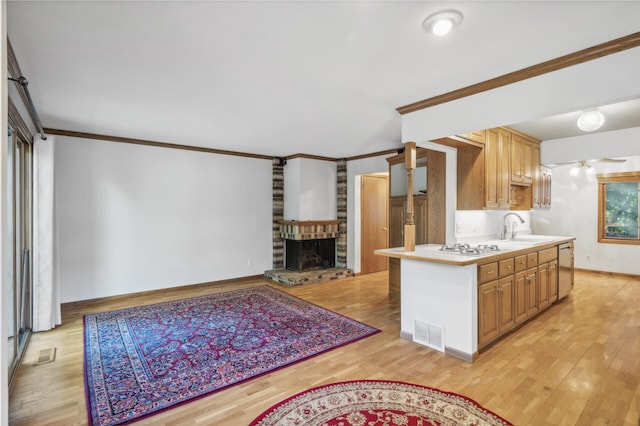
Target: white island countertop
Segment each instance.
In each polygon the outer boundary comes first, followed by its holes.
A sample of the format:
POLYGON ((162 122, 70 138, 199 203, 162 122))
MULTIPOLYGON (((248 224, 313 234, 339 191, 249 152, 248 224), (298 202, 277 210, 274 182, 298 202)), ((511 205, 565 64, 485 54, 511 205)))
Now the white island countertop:
POLYGON ((512 257, 531 250, 533 248, 542 249, 558 245, 559 244, 575 240, 576 237, 539 235, 522 235, 513 239, 484 241, 478 244, 498 245, 501 250, 480 255, 466 255, 455 253, 441 251, 442 244, 429 244, 417 245, 412 252, 405 251, 403 247, 376 250, 374 254, 378 255, 403 259, 407 259, 462 266, 481 263, 485 263, 500 260, 507 257, 512 257))

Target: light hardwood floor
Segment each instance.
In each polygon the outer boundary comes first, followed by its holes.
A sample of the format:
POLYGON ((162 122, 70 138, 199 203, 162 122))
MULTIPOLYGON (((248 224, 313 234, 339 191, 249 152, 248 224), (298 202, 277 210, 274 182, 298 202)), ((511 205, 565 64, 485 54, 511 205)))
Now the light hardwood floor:
MULTIPOLYGON (((458 393, 471 398, 517 425, 639 425, 640 401, 640 279, 577 271, 575 289, 568 297, 483 352, 475 363, 467 363, 403 339, 399 338, 399 302, 387 298, 387 276, 385 272, 291 288, 273 286, 301 298, 381 329, 381 333, 143 420, 139 424, 155 425, 246 425, 264 410, 288 396, 320 384, 357 379, 386 379, 416 383, 458 393)), ((151 303, 264 284, 263 279, 247 282, 162 291, 101 302, 65 306, 62 325, 54 330, 34 335, 13 387, 10 400, 10 425, 83 425, 87 423, 83 377, 82 314, 151 303), (57 347, 57 357, 54 363, 32 366, 41 349, 57 347)))

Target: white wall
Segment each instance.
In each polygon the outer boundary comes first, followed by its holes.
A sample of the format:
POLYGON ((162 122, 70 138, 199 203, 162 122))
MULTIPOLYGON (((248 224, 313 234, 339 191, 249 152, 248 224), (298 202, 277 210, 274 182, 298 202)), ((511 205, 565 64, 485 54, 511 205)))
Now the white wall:
POLYGON ((55 155, 56 169, 57 265, 61 286, 61 301, 66 302, 261 274, 272 266, 272 163, 265 160, 58 136, 55 155))
POLYGON ((288 161, 284 168, 284 220, 335 220, 337 215, 336 206, 337 206, 336 193, 337 172, 336 163, 332 161, 317 160, 304 158, 295 158, 288 161))
MULTIPOLYGON (((552 169, 552 206, 550 210, 533 211, 531 215, 533 232, 538 234, 575 236, 575 264, 576 268, 640 275, 640 246, 636 245, 597 243, 597 211, 598 205, 597 182, 595 178, 590 182, 582 172, 578 177, 570 177, 569 172, 573 166, 567 165, 552 169)), ((640 156, 631 156, 626 158, 628 162, 619 164, 609 163, 592 163, 597 173, 636 171, 640 170, 640 156)))
POLYGON ((556 164, 581 160, 601 159, 606 157, 611 158, 640 155, 640 127, 590 134, 580 136, 544 141, 541 145, 541 164, 556 164))

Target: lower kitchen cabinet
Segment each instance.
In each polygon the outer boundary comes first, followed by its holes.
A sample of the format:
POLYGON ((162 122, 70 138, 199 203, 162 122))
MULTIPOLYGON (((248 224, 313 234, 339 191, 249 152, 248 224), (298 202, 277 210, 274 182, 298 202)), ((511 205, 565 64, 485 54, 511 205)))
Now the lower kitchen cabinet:
POLYGON ((493 340, 511 329, 515 325, 514 308, 514 275, 509 276, 483 284, 479 288, 478 296, 479 306, 479 323, 478 344, 481 346, 493 340))
POLYGON ((558 300, 558 276, 559 272, 558 267, 558 259, 549 262, 548 277, 549 275, 549 289, 550 303, 553 303, 558 300))
POLYGON ((485 264, 478 266, 478 349, 482 348, 519 325, 530 319, 547 308, 558 299, 558 269, 557 246, 541 250, 533 250, 515 257, 485 264))

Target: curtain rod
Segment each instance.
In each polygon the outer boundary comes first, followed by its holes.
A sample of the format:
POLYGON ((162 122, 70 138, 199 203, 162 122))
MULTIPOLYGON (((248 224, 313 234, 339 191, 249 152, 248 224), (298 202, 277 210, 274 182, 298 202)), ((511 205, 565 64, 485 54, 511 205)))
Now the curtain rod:
POLYGON ((27 97, 28 102, 38 131, 39 131, 42 140, 46 140, 47 138, 45 134, 34 104, 29 91, 28 87, 28 82, 25 77, 21 76, 22 77, 16 78, 8 77, 8 79, 17 83, 22 86, 27 97))

